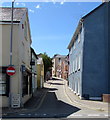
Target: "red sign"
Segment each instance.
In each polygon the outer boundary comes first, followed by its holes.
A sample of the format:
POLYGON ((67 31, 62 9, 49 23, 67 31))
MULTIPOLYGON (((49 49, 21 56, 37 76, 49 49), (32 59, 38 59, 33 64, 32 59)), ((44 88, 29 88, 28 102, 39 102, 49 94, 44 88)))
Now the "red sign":
POLYGON ((16 72, 14 67, 11 66, 7 68, 6 73, 10 76, 14 75, 15 73, 16 72))

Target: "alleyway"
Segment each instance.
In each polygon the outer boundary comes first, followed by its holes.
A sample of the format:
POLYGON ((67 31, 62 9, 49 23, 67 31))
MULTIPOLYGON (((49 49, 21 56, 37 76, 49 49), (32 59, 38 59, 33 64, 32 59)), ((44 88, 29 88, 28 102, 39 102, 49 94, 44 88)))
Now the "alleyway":
MULTIPOLYGON (((90 109, 75 103, 70 100, 65 90, 66 82, 65 80, 57 79, 52 79, 54 80, 50 80, 45 83, 45 91, 46 91, 43 96, 39 103, 31 108, 26 108, 26 110, 25 111, 21 110, 20 112, 10 114, 6 117, 10 118, 14 117, 21 118, 78 118, 91 118, 89 117, 93 118, 95 117, 102 118, 106 118, 107 116, 107 112, 105 111, 101 111, 90 109)), ((72 99, 72 96, 71 97, 72 99)))

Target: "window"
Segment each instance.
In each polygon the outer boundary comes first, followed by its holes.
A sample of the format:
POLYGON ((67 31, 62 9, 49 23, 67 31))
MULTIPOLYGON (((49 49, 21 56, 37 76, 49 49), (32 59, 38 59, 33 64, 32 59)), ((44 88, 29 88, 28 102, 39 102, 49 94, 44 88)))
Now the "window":
POLYGON ((27 25, 25 21, 24 33, 24 37, 26 38, 27 41, 27 25))
POLYGON ((65 65, 65 71, 68 71, 68 65, 65 65))
POLYGON ((6 94, 6 74, 4 74, 0 73, 0 94, 6 94))
POLYGON ((76 68, 75 66, 76 64, 76 59, 74 59, 74 73, 76 68))
POLYGON ((73 66, 71 64, 71 73, 73 73, 73 67, 72 69, 73 66))
POLYGON ((72 72, 72 63, 70 61, 69 70, 69 74, 73 73, 72 72))
POLYGON ((75 73, 77 70, 77 58, 76 56, 75 65, 75 73))
POLYGON ((23 77, 23 96, 28 94, 28 75, 24 76, 23 77))
POLYGON ((22 44, 24 48, 24 42, 22 40, 22 44))
POLYGON ((22 29, 24 29, 24 24, 22 24, 22 29))
POLYGON ((32 74, 30 73, 31 72, 26 69, 24 73, 23 74, 23 83, 22 92, 23 90, 22 96, 24 96, 32 93, 32 74))
POLYGON ((71 65, 69 65, 69 74, 71 74, 71 65))
POLYGON ((6 71, 7 67, 1 67, 0 70, 0 95, 5 96, 7 96, 8 98, 9 94, 9 84, 10 78, 6 73, 6 71))
POLYGON ((75 50, 76 46, 76 43, 74 41, 74 45, 73 47, 75 50))
POLYGON ((59 64, 61 62, 61 58, 59 58, 59 64))
POLYGON ((80 32, 78 35, 78 44, 80 42, 81 38, 80 32))
POLYGON ((80 70, 81 64, 81 55, 79 55, 78 60, 78 70, 80 70))
POLYGON ((74 68, 75 62, 73 60, 73 74, 75 71, 75 66, 74 68))

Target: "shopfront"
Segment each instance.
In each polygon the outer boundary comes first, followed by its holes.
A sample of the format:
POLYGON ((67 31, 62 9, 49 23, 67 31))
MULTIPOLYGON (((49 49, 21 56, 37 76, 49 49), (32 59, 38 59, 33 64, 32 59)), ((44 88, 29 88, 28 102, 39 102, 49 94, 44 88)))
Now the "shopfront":
POLYGON ((10 76, 7 75, 6 71, 7 67, 0 67, 0 95, 5 96, 7 96, 8 98, 9 94, 9 88, 10 76))
POLYGON ((23 65, 22 66, 22 92, 23 102, 22 100, 23 104, 32 96, 32 72, 23 65))
POLYGON ((26 101, 30 99, 32 95, 32 75, 31 71, 26 68, 24 72, 20 72, 22 73, 22 79, 20 80, 16 78, 16 76, 17 74, 19 77, 20 73, 19 72, 14 76, 15 78, 11 79, 12 83, 11 81, 11 89, 10 87, 10 77, 11 76, 7 75, 6 71, 8 67, 0 67, 0 94, 1 98, 0 96, 1 102, 2 102, 0 107, 10 107, 10 106, 15 108, 16 107, 22 107, 26 101), (12 92, 11 93, 11 99, 10 98, 10 88, 12 92), (23 87, 19 87, 20 83, 23 84, 21 86, 23 87), (19 100, 14 100, 17 98, 19 100), (22 82, 19 83, 19 81, 20 81, 22 82), (18 103, 18 104, 15 103, 19 102, 18 103), (21 99, 20 97, 21 95, 21 99), (10 103, 10 99, 11 101, 10 103))

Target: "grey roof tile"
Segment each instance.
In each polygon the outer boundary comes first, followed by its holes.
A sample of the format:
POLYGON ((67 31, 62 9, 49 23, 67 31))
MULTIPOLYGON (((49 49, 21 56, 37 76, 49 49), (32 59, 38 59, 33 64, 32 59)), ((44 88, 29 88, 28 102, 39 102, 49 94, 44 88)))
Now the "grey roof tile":
MULTIPOLYGON (((0 21, 5 21, 3 22, 10 21, 11 21, 11 8, 4 7, 0 7, 0 21)), ((14 8, 13 13, 13 21, 20 21, 25 13, 27 9, 28 8, 14 8)))

